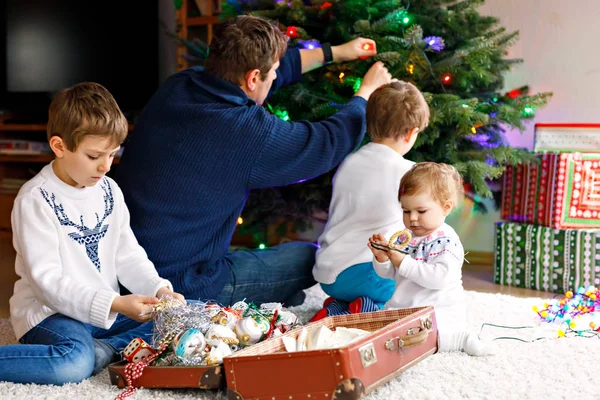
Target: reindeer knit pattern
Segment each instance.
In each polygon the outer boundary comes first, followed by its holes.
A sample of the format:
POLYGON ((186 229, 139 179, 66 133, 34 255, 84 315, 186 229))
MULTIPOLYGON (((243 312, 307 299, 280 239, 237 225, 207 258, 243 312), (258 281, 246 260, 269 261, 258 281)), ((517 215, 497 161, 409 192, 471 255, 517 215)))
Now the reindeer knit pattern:
POLYGON ((59 313, 107 330, 116 319, 116 313, 110 311, 113 299, 119 294, 119 281, 133 293, 154 296, 162 286, 172 287, 169 281, 160 278, 145 252, 138 243, 129 225, 129 214, 119 187, 112 179, 105 177, 95 187, 75 188, 63 182, 54 174, 51 163, 22 187, 16 199, 12 214, 13 242, 17 253, 15 269, 20 278, 15 285, 14 294, 10 301, 11 322, 18 338, 52 314, 59 313))
MULTIPOLYGON (((227 253, 239 217, 251 190, 286 185, 318 176, 337 166, 343 158, 359 145, 364 135, 366 101, 361 97, 354 97, 331 117, 315 123, 284 121, 260 107, 242 91, 239 86, 194 68, 172 75, 153 96, 138 119, 135 128, 127 142, 115 178, 123 190, 131 215, 131 228, 162 276, 170 280, 186 298, 216 299, 231 276, 227 253)), ((301 76, 301 62, 299 49, 290 49, 282 60, 271 91, 299 80, 301 76)))
POLYGON ((109 226, 103 224, 107 217, 111 215, 114 207, 114 201, 111 188, 107 178, 104 178, 100 184, 100 186, 104 192, 104 200, 105 206, 104 215, 100 221, 96 212, 97 225, 93 228, 88 228, 84 223, 83 216, 80 217, 81 223, 80 225, 73 223, 65 214, 64 207, 60 204, 56 204, 55 194, 49 195, 43 187, 39 189, 42 195, 48 204, 54 211, 61 225, 74 227, 81 233, 69 233, 69 236, 78 243, 85 246, 87 255, 99 271, 101 266, 98 254, 98 246, 100 241, 105 235, 109 226))
POLYGON ((382 277, 396 280, 396 289, 391 299, 386 303, 385 308, 408 308, 429 305, 439 307, 447 307, 462 304, 464 293, 462 282, 462 266, 464 259, 464 250, 456 231, 447 224, 443 224, 440 228, 425 237, 416 237, 411 240, 405 250, 408 254, 401 263, 399 268, 395 268, 390 262, 380 263, 373 257, 373 265, 376 272, 382 277))

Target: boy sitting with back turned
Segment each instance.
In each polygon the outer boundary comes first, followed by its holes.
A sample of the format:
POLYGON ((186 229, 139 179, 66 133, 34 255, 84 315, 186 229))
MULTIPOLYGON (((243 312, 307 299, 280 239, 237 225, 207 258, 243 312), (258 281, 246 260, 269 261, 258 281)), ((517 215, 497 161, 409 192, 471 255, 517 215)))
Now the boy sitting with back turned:
POLYGON ((428 105, 420 91, 410 83, 395 81, 376 90, 371 96, 367 105, 367 131, 372 141, 347 157, 340 166, 333 179, 333 192, 329 210, 329 218, 323 233, 320 237, 313 274, 315 279, 329 296, 321 310, 311 320, 342 313, 372 311, 382 307, 391 298, 396 284, 392 280, 379 277, 373 268, 371 251, 364 245, 374 232, 381 232, 387 237, 404 228, 402 208, 398 203, 397 194, 401 178, 415 163, 402 157, 413 147, 418 134, 428 125, 430 112, 428 105))

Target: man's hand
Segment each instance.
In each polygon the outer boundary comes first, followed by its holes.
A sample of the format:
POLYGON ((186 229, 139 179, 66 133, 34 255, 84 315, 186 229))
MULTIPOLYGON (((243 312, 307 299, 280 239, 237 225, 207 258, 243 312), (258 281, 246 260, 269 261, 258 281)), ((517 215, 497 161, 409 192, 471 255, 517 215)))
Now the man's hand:
POLYGON ((374 243, 381 246, 388 247, 388 242, 382 234, 374 234, 369 240, 367 245, 372 252, 377 261, 381 263, 388 261, 389 256, 387 251, 378 249, 371 244, 374 243))
POLYGON ((341 45, 332 46, 333 61, 337 63, 345 62, 355 60, 360 58, 362 59, 377 55, 376 44, 373 40, 360 37, 341 45))
POLYGON ((180 301, 181 303, 185 305, 186 303, 184 296, 176 292, 171 291, 168 287, 164 286, 166 287, 162 287, 156 292, 156 297, 160 299, 164 296, 168 296, 172 297, 176 300, 180 301))
POLYGON ((363 78, 360 89, 356 92, 355 96, 360 96, 368 100, 371 94, 378 88, 383 85, 389 84, 394 80, 389 72, 382 62, 378 61, 372 65, 363 78))
POLYGON ((159 301, 157 297, 134 294, 129 294, 131 295, 117 296, 113 301, 111 307, 111 311, 119 313, 139 322, 146 322, 152 319, 153 315, 152 311, 154 306, 159 301))

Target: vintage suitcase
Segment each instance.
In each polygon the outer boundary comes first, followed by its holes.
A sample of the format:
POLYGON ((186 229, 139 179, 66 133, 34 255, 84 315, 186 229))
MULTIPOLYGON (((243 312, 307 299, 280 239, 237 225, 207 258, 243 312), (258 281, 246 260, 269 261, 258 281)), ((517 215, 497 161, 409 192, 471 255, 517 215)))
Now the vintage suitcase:
MULTIPOLYGON (((134 387, 156 388, 188 388, 211 389, 217 389, 225 387, 225 377, 223 373, 222 365, 208 367, 200 366, 196 367, 184 366, 149 366, 144 369, 142 374, 139 378, 134 379, 132 383, 134 387)), ((120 388, 126 387, 125 378, 125 366, 128 361, 123 361, 109 365, 109 375, 112 384, 116 385, 120 388)))
MULTIPOLYGON (((287 353, 280 336, 257 344, 237 352, 224 359, 228 398, 234 400, 325 399, 329 400, 357 399, 397 376, 410 367, 437 351, 437 327, 433 306, 329 317, 307 325, 308 328, 324 325, 331 329, 339 326, 369 330, 371 334, 341 348, 287 353)), ((301 329, 295 329, 283 335, 296 338, 301 329)))

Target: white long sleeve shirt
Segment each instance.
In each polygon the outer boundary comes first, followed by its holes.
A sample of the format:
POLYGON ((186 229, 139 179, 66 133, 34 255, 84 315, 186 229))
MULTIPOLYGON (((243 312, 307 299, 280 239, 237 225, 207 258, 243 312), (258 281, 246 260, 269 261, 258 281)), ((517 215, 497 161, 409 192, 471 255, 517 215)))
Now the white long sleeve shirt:
POLYGON ((85 323, 107 329, 114 323, 117 314, 110 311, 113 300, 119 293, 119 281, 133 293, 154 296, 161 287, 172 287, 169 281, 160 278, 144 250, 138 243, 129 225, 129 214, 121 190, 113 180, 106 177, 93 187, 75 188, 61 181, 52 170, 52 162, 22 187, 16 198, 11 217, 13 233, 13 243, 17 253, 15 269, 20 279, 15 283, 13 295, 10 300, 11 323, 18 339, 50 315, 60 313, 85 323))
POLYGON ((462 266, 464 259, 464 250, 456 231, 447 224, 443 224, 438 230, 424 237, 414 237, 404 249, 408 254, 396 269, 389 260, 381 264, 373 257, 374 269, 380 277, 396 280, 396 288, 392 297, 385 305, 385 309, 407 308, 427 306, 442 307, 447 307, 463 304, 464 291, 462 283, 462 266))
POLYGON ((398 201, 398 191, 401 178, 415 163, 405 159, 395 151, 386 145, 370 142, 343 160, 334 177, 332 199, 330 204, 328 221, 322 234, 319 238, 319 242, 313 274, 316 281, 327 284, 333 283, 341 272, 353 265, 371 261, 373 255, 367 246, 368 239, 375 233, 381 233, 388 237, 399 230, 404 229, 402 209, 398 201))

